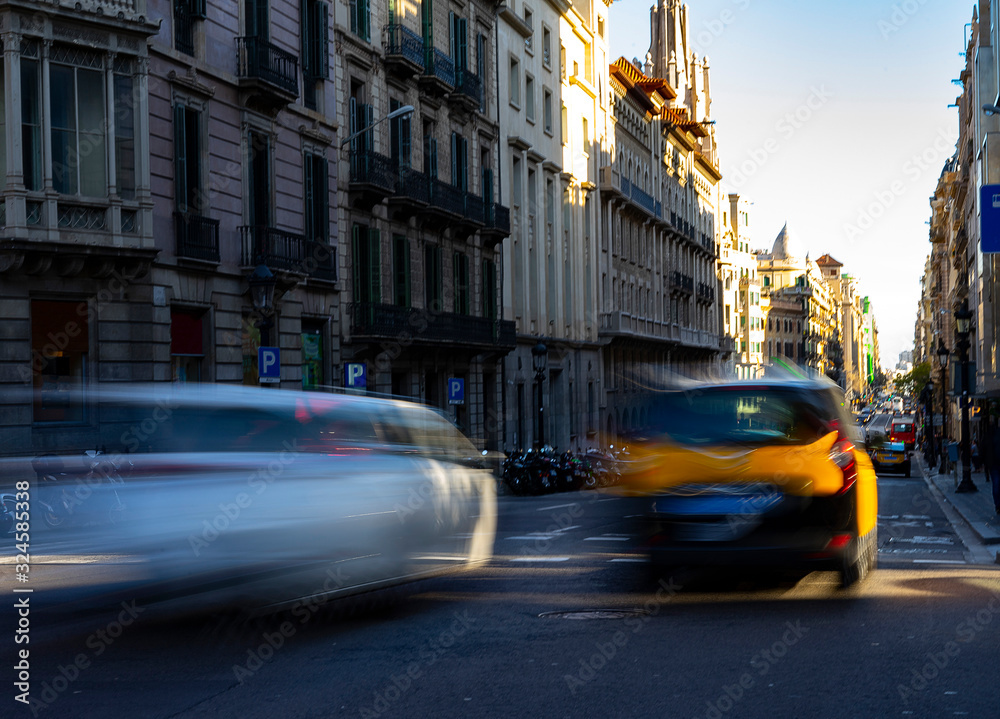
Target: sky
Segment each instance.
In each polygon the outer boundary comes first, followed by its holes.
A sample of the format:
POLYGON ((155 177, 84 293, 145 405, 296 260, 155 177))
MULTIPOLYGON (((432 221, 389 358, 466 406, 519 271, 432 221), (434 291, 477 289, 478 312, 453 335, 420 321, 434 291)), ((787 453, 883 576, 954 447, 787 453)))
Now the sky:
MULTIPOLYGON (((837 0, 689 0, 689 36, 697 56, 709 56, 711 71, 712 117, 715 121, 724 192, 737 192, 753 202, 752 247, 766 250, 787 221, 793 254, 831 255, 859 280, 861 292, 870 296, 878 325, 882 366, 894 367, 902 350, 911 350, 921 278, 929 248, 930 199, 945 161, 954 153, 958 132, 956 100, 962 88, 954 83, 965 66, 964 49, 974 6, 972 0, 837 0)), ((644 59, 649 47, 649 12, 654 0, 619 0, 611 6, 609 25, 612 58, 644 59)))

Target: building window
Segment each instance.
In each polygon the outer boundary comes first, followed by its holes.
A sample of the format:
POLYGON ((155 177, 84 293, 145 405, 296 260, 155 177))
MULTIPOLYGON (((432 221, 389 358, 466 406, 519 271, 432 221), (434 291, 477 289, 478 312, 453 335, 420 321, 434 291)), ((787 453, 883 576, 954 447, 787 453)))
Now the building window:
POLYGON ((456 76, 456 80, 460 79, 462 74, 468 67, 467 32, 467 20, 457 15, 453 12, 449 12, 449 41, 451 56, 454 62, 456 76))
POLYGON ((526 74, 525 85, 525 107, 526 119, 531 122, 535 122, 535 103, 534 78, 526 74))
POLYGON ((174 0, 174 32, 175 50, 194 57, 195 51, 195 20, 204 20, 206 16, 206 0, 174 0))
POLYGON ((468 257, 464 254, 456 251, 453 255, 454 300, 454 312, 458 314, 469 315, 469 297, 470 293, 469 280, 469 270, 468 257))
POLYGON ((490 259, 484 259, 482 262, 482 292, 483 302, 482 313, 483 317, 492 320, 497 320, 497 278, 496 263, 490 259))
POLYGON ((377 304, 381 303, 381 290, 380 233, 378 229, 372 228, 359 224, 354 224, 352 235, 353 298, 356 303, 377 304))
POLYGON ((543 64, 548 68, 551 64, 551 32, 547 27, 543 27, 543 47, 542 51, 543 55, 543 64))
POLYGON ((84 405, 67 401, 68 393, 84 384, 88 379, 89 331, 86 301, 53 301, 33 300, 31 304, 32 373, 35 396, 33 407, 33 422, 81 422, 85 419, 84 405))
POLYGON ((477 66, 477 74, 481 83, 480 104, 479 108, 481 112, 485 112, 487 92, 487 49, 488 45, 487 38, 484 34, 480 33, 477 36, 477 50, 476 54, 477 66))
POLYGON ((567 145, 569 142, 568 111, 566 105, 561 105, 561 140, 563 145, 567 145))
POLYGON ((441 312, 443 307, 443 284, 442 261, 442 252, 440 247, 435 245, 426 245, 425 250, 425 262, 424 273, 426 309, 435 312, 441 312))
POLYGON ((550 90, 544 88, 543 93, 543 127, 545 132, 551 135, 553 131, 552 94, 550 90))
POLYGON ((328 161, 324 155, 311 152, 306 152, 303 159, 304 171, 304 206, 306 239, 327 245, 329 238, 329 168, 328 161))
POLYGON ((451 136, 452 178, 452 184, 461 190, 466 191, 468 187, 468 143, 467 139, 458 134, 453 132, 451 136))
POLYGON ((368 0, 349 0, 350 12, 350 26, 353 33, 366 42, 370 42, 370 10, 368 0))
POLYGON ((308 109, 318 110, 318 89, 321 81, 329 78, 329 48, 328 43, 329 5, 321 0, 302 0, 301 10, 303 23, 301 32, 304 103, 308 109))
POLYGON ((561 79, 565 82, 567 79, 567 64, 566 51, 565 46, 560 45, 560 69, 561 79))
MULTIPOLYGON (((50 83, 52 161, 54 187, 59 193, 92 197, 106 197, 108 193, 107 180, 107 154, 105 148, 106 113, 105 82, 100 56, 80 55, 74 51, 73 56, 91 67, 82 67, 51 61, 49 65, 50 83)), ((69 59, 70 52, 58 53, 69 59)))
POLYGON ((204 311, 171 310, 171 353, 173 381, 181 383, 195 383, 204 381, 208 378, 203 377, 205 327, 204 326, 204 311))
POLYGON ((437 140, 433 135, 433 126, 429 124, 425 123, 424 130, 424 172, 430 179, 437 179, 438 175, 438 165, 437 140))
POLYGON ((302 390, 313 390, 319 386, 325 384, 324 370, 325 366, 324 353, 323 331, 324 327, 323 323, 314 323, 303 320, 301 336, 302 348, 301 368, 302 374, 302 390))
MULTIPOLYGON (((411 165, 411 115, 401 116, 390 121, 390 154, 393 166, 397 168, 404 167, 408 169, 411 165)), ((401 103, 394 99, 390 99, 390 111, 396 111, 401 107, 401 103)))
POLYGON ((133 91, 133 79, 130 75, 114 74, 113 79, 114 96, 115 128, 116 191, 120 198, 130 200, 135 198, 136 182, 135 114, 134 113, 135 99, 133 91))
POLYGON ((521 103, 520 94, 520 83, 519 64, 517 59, 511 57, 509 68, 509 103, 519 109, 521 103))
MULTIPOLYGON (((27 190, 40 190, 42 186, 42 135, 40 70, 38 60, 29 59, 22 54, 21 63, 22 152, 24 181, 27 190)), ((37 53, 37 44, 28 43, 26 49, 30 49, 37 53)))
POLYGON ((178 211, 198 213, 201 209, 203 199, 201 174, 201 131, 200 112, 184 105, 180 104, 174 106, 175 202, 178 211))
POLYGON ((533 54, 533 15, 531 10, 525 7, 523 12, 525 24, 531 29, 531 33, 525 40, 525 49, 528 54, 533 54))
POLYGON ((407 307, 411 306, 410 269, 410 248, 408 238, 403 235, 394 235, 393 240, 393 305, 407 307))

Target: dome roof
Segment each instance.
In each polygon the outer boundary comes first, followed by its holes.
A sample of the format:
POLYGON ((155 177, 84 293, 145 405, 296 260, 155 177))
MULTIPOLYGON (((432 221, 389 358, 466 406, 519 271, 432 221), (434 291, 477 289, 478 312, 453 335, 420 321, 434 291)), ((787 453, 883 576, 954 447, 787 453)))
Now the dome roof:
POLYGON ((789 250, 790 235, 787 222, 786 222, 774 241, 771 253, 772 259, 789 259, 790 255, 789 250))

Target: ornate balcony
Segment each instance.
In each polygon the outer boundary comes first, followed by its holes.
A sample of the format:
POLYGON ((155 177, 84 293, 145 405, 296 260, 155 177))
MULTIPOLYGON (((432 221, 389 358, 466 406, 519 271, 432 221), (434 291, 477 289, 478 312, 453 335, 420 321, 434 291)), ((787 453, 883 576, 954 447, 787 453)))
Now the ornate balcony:
POLYGON ((425 54, 424 49, 424 40, 420 35, 403 25, 397 24, 391 24, 386 27, 385 58, 386 70, 402 77, 408 78, 423 71, 425 54))
POLYGON ((174 212, 176 246, 175 253, 178 258, 201 260, 216 263, 220 262, 219 241, 219 220, 191 213, 174 212))
POLYGON ((442 95, 451 91, 455 86, 455 70, 454 63, 451 57, 436 48, 425 43, 424 52, 424 73, 421 79, 421 83, 425 90, 433 94, 442 95))
POLYGON ((661 203, 623 176, 620 179, 622 195, 634 205, 657 219, 661 219, 662 214, 661 203))
POLYGON ((715 301, 715 288, 705 283, 698 283, 697 292, 697 297, 698 301, 710 304, 715 301))
POLYGON ((266 226, 239 226, 241 240, 241 266, 252 267, 263 263, 272 269, 306 274, 310 266, 307 262, 306 241, 303 236, 266 226))
POLYGON ((462 346, 471 346, 508 351, 515 347, 516 339, 514 322, 452 313, 433 312, 426 309, 374 303, 351 303, 348 307, 352 340, 365 339, 396 339, 405 338, 413 344, 444 344, 462 346))
POLYGON ((409 167, 398 167, 395 171, 395 183, 393 192, 389 198, 389 207, 396 219, 407 219, 427 207, 430 200, 429 178, 426 174, 409 167))
POLYGON ((360 149, 350 151, 350 165, 349 190, 352 202, 370 208, 395 192, 397 184, 397 169, 390 158, 370 150, 360 149))
POLYGON ((290 103, 298 97, 297 70, 298 65, 296 56, 260 38, 254 37, 237 37, 237 73, 241 89, 248 90, 260 103, 274 106, 278 106, 290 103))
POLYGON ((494 203, 485 205, 484 227, 481 231, 481 235, 485 242, 494 244, 501 241, 510 235, 510 209, 498 203, 494 203))
POLYGON ((472 72, 467 68, 458 68, 455 72, 455 92, 452 93, 451 98, 464 109, 470 111, 482 106, 482 82, 478 75, 472 72))
POLYGON ((678 271, 673 271, 671 274, 671 280, 672 290, 682 292, 690 295, 694 293, 694 282, 693 278, 678 271))

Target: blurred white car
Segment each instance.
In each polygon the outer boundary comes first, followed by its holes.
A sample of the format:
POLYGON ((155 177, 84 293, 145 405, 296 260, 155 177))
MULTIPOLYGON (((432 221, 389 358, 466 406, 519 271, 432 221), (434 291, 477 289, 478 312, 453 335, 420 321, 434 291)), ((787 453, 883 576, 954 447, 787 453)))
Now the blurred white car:
MULTIPOLYGON (((75 601, 128 589, 128 596, 198 608, 223 605, 275 608, 308 599, 340 597, 474 566, 491 558, 495 531, 495 482, 474 446, 443 416, 425 406, 394 400, 219 385, 162 385, 101 387, 72 395, 70 401, 86 403, 91 445, 105 447, 106 466, 121 468, 113 484, 103 481, 93 457, 77 454, 34 461, 36 485, 57 486, 72 507, 64 522, 35 535, 65 557, 59 570, 37 572, 41 591, 75 601), (100 573, 88 570, 90 560, 103 563, 100 573), (116 501, 108 502, 108 486, 113 486, 116 501)), ((24 460, 3 460, 8 467, 25 466, 24 460)), ((33 527, 41 527, 38 502, 33 527)))

